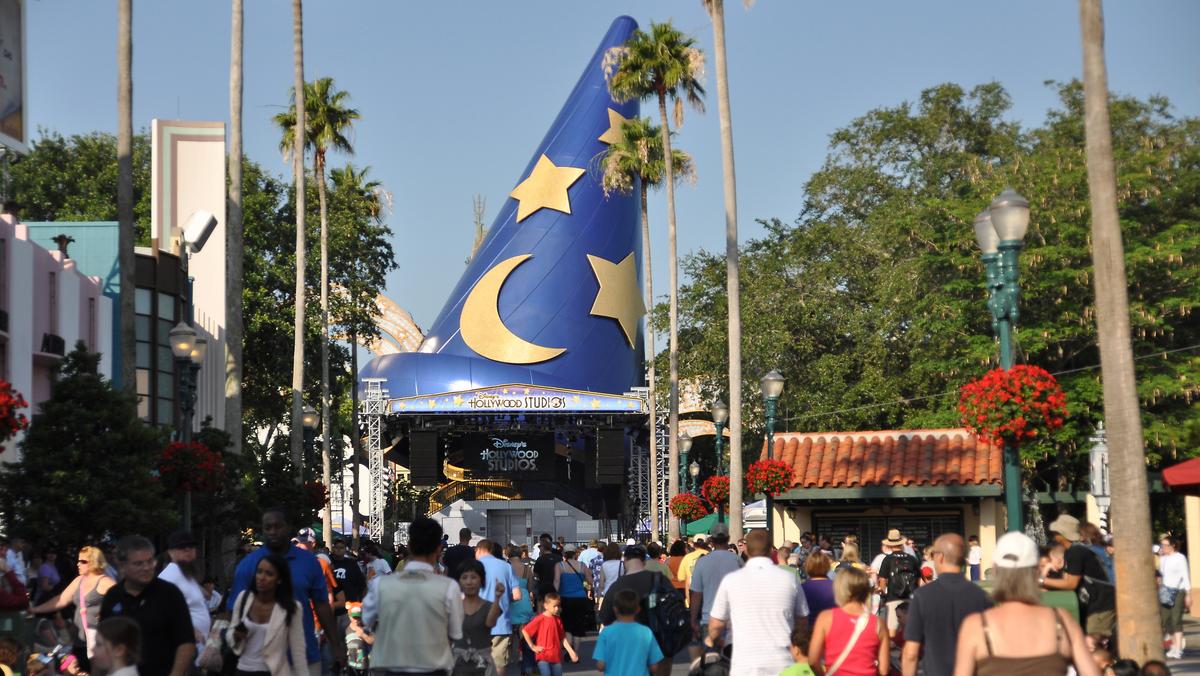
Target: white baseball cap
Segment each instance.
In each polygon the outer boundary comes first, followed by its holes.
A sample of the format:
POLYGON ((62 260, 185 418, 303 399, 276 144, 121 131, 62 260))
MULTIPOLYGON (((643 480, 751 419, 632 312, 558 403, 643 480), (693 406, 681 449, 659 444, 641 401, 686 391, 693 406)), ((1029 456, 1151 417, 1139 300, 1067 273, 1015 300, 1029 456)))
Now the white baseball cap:
POLYGON ((994 557, 996 566, 1000 568, 1025 568, 1037 566, 1039 561, 1039 551, 1036 543, 1029 537, 1023 533, 1014 531, 1006 534, 997 541, 994 557))

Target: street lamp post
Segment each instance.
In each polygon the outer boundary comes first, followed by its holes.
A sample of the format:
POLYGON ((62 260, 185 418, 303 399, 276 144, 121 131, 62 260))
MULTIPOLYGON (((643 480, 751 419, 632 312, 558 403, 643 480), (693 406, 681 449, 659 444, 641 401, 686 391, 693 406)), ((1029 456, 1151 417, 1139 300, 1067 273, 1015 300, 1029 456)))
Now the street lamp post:
MULTIPOLYGON (((973 223, 976 239, 982 253, 989 293, 988 307, 992 315, 992 328, 998 339, 1000 366, 1006 370, 1011 369, 1015 362, 1012 337, 1013 326, 1018 322, 1019 278, 1019 256, 1029 221, 1029 201, 1008 187, 986 209, 976 216, 973 223)), ((1005 441, 1003 451, 1003 479, 1008 531, 1022 531, 1024 522, 1022 508, 1019 448, 1015 442, 1005 441)))
MULTIPOLYGON (((186 443, 192 441, 192 420, 194 413, 198 387, 198 373, 206 355, 207 338, 197 335, 196 331, 186 322, 179 322, 167 335, 176 363, 179 378, 178 395, 181 418, 177 436, 179 441, 186 443)), ((191 490, 184 490, 183 529, 191 529, 191 490)))
MULTIPOLYGON (((761 378, 760 382, 764 403, 765 420, 766 424, 767 459, 773 459, 773 439, 778 400, 782 393, 785 381, 782 375, 777 370, 773 370, 761 378)), ((773 515, 774 500, 772 495, 767 494, 765 500, 767 526, 770 542, 774 545, 773 529, 774 513, 773 515)))
POLYGON ((315 431, 320 422, 320 415, 312 406, 305 404, 302 409, 301 421, 303 429, 303 442, 306 455, 310 455, 313 451, 315 446, 315 431))
POLYGON ((718 475, 725 475, 727 471, 724 455, 723 432, 728 420, 729 412, 728 406, 718 398, 712 405, 710 410, 712 419, 716 432, 716 438, 715 445, 717 460, 717 471, 718 475))
MULTIPOLYGON (((715 445, 717 460, 717 475, 722 476, 726 475, 727 471, 724 455, 723 432, 728 420, 729 408, 721 399, 716 399, 711 406, 711 416, 716 430, 715 445)), ((717 505, 718 513, 718 522, 724 522, 724 505, 722 501, 717 505)))
MULTIPOLYGON (((682 492, 690 492, 688 477, 688 456, 693 443, 690 435, 685 432, 681 432, 678 437, 678 445, 680 456, 679 464, 680 472, 680 483, 682 487, 682 492)), ((687 535, 686 530, 686 521, 681 518, 680 524, 682 536, 686 539, 687 535)))
POLYGON ((691 478, 689 491, 697 494, 698 490, 697 480, 701 469, 699 464, 697 461, 693 460, 687 468, 691 478))

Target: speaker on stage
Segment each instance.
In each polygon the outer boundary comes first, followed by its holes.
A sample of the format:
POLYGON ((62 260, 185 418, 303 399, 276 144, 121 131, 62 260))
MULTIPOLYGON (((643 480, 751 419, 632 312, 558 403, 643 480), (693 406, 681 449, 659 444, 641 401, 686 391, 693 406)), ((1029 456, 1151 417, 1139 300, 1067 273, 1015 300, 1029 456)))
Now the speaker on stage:
POLYGON ((414 486, 435 486, 440 483, 438 455, 438 433, 434 431, 410 431, 409 448, 411 481, 414 486))
POLYGON ((600 429, 597 433, 595 468, 596 483, 600 485, 621 485, 625 479, 625 435, 622 429, 600 429))

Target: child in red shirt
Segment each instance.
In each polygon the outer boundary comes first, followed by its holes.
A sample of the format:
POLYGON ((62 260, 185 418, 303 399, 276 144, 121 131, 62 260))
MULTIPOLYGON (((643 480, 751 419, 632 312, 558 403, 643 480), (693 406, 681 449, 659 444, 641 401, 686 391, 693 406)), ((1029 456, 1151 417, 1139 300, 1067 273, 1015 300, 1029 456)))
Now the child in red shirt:
POLYGON ((562 676, 562 649, 566 650, 572 662, 578 662, 579 658, 570 643, 566 640, 563 624, 560 617, 561 599, 556 592, 548 592, 543 597, 543 612, 521 628, 521 634, 530 649, 535 655, 539 672, 543 676, 562 676))

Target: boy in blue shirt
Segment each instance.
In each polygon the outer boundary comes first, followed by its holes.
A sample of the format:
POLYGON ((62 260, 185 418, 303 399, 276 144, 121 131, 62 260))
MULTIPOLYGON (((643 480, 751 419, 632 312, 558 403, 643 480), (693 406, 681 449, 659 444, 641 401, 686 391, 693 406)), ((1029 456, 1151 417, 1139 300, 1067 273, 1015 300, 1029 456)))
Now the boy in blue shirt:
POLYGON ((597 669, 609 676, 644 676, 654 672, 656 665, 663 660, 664 656, 650 629, 636 621, 640 605, 637 593, 630 589, 623 589, 616 593, 613 600, 616 622, 605 627, 599 637, 592 656, 597 662, 597 669))

